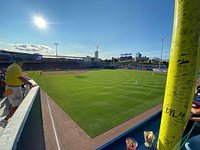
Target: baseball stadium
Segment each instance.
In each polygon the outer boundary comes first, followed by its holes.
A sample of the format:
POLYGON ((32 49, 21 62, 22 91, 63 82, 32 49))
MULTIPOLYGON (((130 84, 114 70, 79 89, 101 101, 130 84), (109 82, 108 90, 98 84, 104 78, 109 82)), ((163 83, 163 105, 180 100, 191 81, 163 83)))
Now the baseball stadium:
MULTIPOLYGON (((23 76, 34 85, 32 88, 24 84, 21 87, 23 96, 23 100, 5 127, 0 126, 0 149, 5 150, 46 150, 113 150, 144 150, 148 149, 155 150, 199 150, 199 140, 191 140, 200 135, 198 115, 193 123, 191 128, 186 132, 188 124, 193 118, 191 110, 194 104, 198 105, 200 98, 198 91, 200 83, 200 45, 199 41, 200 33, 200 2, 197 0, 192 1, 186 0, 175 0, 174 13, 174 20, 172 38, 169 62, 162 61, 162 52, 161 59, 142 57, 139 51, 134 58, 131 53, 122 53, 119 59, 112 58, 112 60, 105 61, 100 59, 98 45, 94 53, 94 57, 68 56, 59 54, 51 55, 43 55, 38 53, 30 54, 0 49, 0 66, 1 70, 0 99, 0 114, 1 119, 5 118, 9 113, 10 105, 7 94, 5 95, 6 86, 5 82, 6 70, 18 58, 22 63, 23 76)), ((57 51, 58 43, 55 43, 57 51)))

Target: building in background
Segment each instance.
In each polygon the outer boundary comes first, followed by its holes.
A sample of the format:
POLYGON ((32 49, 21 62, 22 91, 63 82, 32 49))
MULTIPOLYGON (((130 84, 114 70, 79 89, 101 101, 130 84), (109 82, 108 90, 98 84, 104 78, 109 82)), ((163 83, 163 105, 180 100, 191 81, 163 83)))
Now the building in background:
POLYGON ((91 62, 92 61, 92 57, 90 56, 85 56, 87 57, 83 58, 84 62, 91 62))
POLYGON ((142 57, 142 54, 139 52, 137 52, 136 55, 136 57, 142 57))
POLYGON ((143 56, 142 55, 140 52, 137 52, 134 58, 135 62, 147 62, 149 59, 149 57, 143 56))
POLYGON ((99 53, 97 49, 95 52, 95 60, 98 61, 99 59, 99 53))
POLYGON ((27 53, 23 53, 10 51, 0 50, 0 61, 14 61, 14 57, 18 57, 22 59, 24 61, 37 61, 42 59, 42 55, 41 55, 38 53, 31 54, 27 53))
POLYGON ((149 62, 151 62, 153 64, 159 64, 160 60, 160 58, 154 57, 150 58, 149 57, 149 62))
POLYGON ((125 53, 120 55, 120 60, 119 58, 120 62, 127 61, 132 61, 132 53, 125 53))

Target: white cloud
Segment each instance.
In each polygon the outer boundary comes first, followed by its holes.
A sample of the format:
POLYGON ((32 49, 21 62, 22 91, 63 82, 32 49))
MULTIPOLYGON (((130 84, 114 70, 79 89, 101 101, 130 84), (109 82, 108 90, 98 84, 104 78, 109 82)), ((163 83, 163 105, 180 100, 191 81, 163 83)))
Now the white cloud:
POLYGON ((11 51, 13 50, 9 48, 1 48, 0 46, 0 50, 11 51))
POLYGON ((48 53, 53 50, 52 49, 52 48, 49 47, 44 45, 40 45, 28 44, 16 44, 15 46, 14 44, 14 49, 22 52, 32 52, 37 53, 35 52, 40 53, 48 53))

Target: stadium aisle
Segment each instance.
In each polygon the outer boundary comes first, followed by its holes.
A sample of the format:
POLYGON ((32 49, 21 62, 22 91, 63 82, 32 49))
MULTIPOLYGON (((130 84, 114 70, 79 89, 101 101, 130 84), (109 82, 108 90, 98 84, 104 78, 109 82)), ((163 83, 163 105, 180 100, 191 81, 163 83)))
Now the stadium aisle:
MULTIPOLYGON (((2 120, 5 116, 6 118, 6 116, 9 112, 9 103, 7 98, 3 98, 5 99, 0 99, 0 120, 2 120)), ((0 125, 0 137, 3 132, 4 128, 3 129, 0 125)))

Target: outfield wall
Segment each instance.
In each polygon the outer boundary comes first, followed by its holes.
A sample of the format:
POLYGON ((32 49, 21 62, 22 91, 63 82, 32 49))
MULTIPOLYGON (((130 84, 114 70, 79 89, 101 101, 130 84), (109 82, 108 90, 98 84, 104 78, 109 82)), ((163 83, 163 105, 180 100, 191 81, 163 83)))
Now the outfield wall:
MULTIPOLYGON (((160 111, 156 113, 143 121, 135 126, 134 126, 130 129, 126 131, 112 140, 106 143, 98 148, 96 149, 99 150, 125 150, 126 148, 126 138, 130 137, 135 139, 137 142, 138 143, 137 150, 147 150, 147 149, 144 144, 145 143, 144 138, 144 131, 153 131, 155 135, 156 139, 154 141, 153 145, 156 145, 156 144, 158 137, 159 130, 161 117, 161 111, 160 111)), ((155 148, 154 146, 148 149, 152 150, 155 150, 155 148)))

